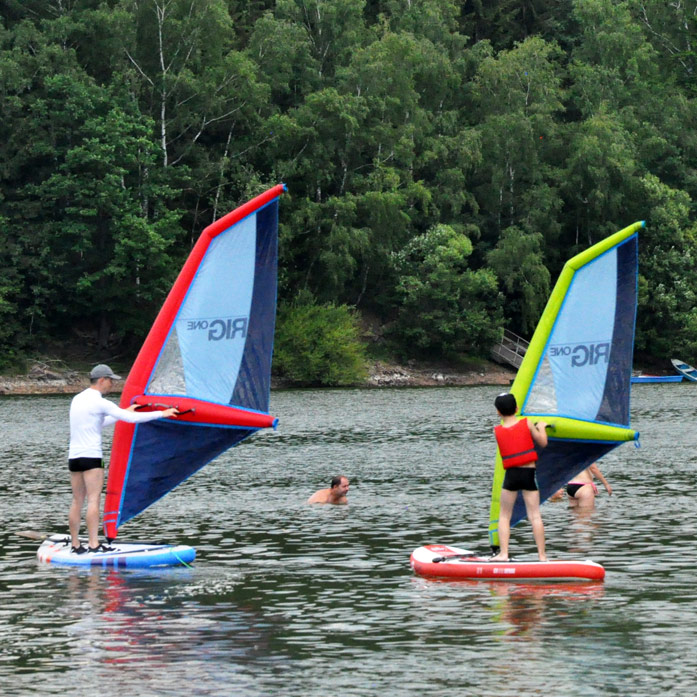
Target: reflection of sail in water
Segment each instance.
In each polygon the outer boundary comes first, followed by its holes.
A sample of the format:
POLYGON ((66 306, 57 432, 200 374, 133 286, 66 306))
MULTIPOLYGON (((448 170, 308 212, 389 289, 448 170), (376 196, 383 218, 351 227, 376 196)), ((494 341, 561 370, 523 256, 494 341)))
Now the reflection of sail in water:
POLYGON ((223 667, 227 672, 237 661, 242 666, 270 643, 271 626, 261 620, 259 613, 243 605, 228 602, 224 610, 213 599, 219 598, 221 587, 220 580, 216 579, 215 587, 208 593, 199 578, 192 586, 189 571, 179 568, 159 568, 156 575, 134 571, 127 574, 115 569, 87 568, 69 576, 61 600, 62 612, 73 621, 65 628, 70 638, 65 655, 53 659, 55 665, 71 669, 87 662, 93 667, 110 666, 117 670, 120 695, 143 694, 143 686, 147 685, 146 693, 181 694, 172 689, 173 681, 182 684, 193 676, 208 675, 212 669, 223 667))
MULTIPOLYGON (((638 222, 595 245, 566 263, 550 297, 511 389, 516 398, 522 416, 549 423, 548 446, 538 453, 537 476, 541 502, 545 500, 579 473, 618 445, 638 438, 638 434, 629 428, 629 401, 637 295, 638 251, 638 233, 644 222, 638 222)), ((497 452, 491 499, 489 534, 492 547, 498 547, 498 525, 500 494, 504 472, 500 456, 497 452)), ((525 507, 520 493, 510 522, 513 526, 525 517, 525 507)))

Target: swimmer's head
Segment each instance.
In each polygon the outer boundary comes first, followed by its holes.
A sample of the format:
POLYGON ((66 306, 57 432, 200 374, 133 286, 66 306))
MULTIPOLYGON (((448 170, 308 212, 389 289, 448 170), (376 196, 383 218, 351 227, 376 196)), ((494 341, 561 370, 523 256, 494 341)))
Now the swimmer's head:
POLYGON ((495 407, 502 416, 506 416, 515 415, 517 408, 517 404, 515 396, 510 393, 502 393, 496 398, 494 403, 495 407))
POLYGON ((332 491, 337 492, 342 495, 346 495, 349 489, 349 482, 348 478, 342 475, 334 477, 331 481, 331 487, 332 491))

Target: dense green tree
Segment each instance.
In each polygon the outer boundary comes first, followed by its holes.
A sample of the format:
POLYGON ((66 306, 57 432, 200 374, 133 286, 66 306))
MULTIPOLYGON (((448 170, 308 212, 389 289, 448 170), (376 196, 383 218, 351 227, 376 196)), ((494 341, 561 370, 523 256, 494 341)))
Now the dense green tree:
POLYGON ((479 208, 478 223, 484 234, 484 241, 491 248, 495 246, 503 230, 512 226, 543 233, 553 244, 559 232, 552 216, 560 209, 559 173, 555 158, 563 132, 556 118, 563 108, 562 68, 559 62, 559 48, 534 36, 507 52, 487 56, 481 63, 476 74, 477 129, 481 136, 482 162, 473 178, 479 208), (548 214, 544 220, 537 214, 540 206, 545 206, 548 214))
POLYGON ((76 329, 100 336, 101 343, 141 339, 170 280, 204 225, 272 184, 285 180, 289 190, 281 209, 280 296, 285 308, 310 291, 319 307, 355 306, 394 324, 401 347, 432 354, 459 351, 482 352, 504 324, 529 334, 541 310, 550 280, 569 256, 639 218, 648 220, 641 249, 642 275, 637 345, 645 354, 662 355, 672 346, 694 351, 695 271, 692 260, 697 200, 697 99, 694 82, 697 0, 669 3, 650 0, 538 0, 460 3, 452 0, 50 0, 0 3, 0 346, 4 361, 76 329), (459 314, 464 297, 471 306, 467 317, 459 314))
POLYGON ((526 234, 515 226, 503 231, 496 248, 489 252, 487 259, 498 279, 499 287, 503 289, 506 298, 505 315, 508 327, 525 336, 531 336, 534 331, 536 323, 544 308, 550 291, 550 274, 543 262, 542 248, 543 244, 542 234, 536 233, 526 234))
POLYGON ((647 230, 641 235, 640 254, 640 290, 636 349, 647 355, 668 357, 674 354, 692 356, 697 355, 697 227, 690 219, 689 199, 684 192, 671 189, 650 174, 642 180, 639 193, 647 212, 647 230))
POLYGON ((393 331, 404 354, 422 356, 472 354, 487 355, 489 349, 500 336, 502 316, 502 299, 498 291, 495 274, 487 269, 475 270, 467 267, 473 244, 467 237, 444 225, 439 225, 414 239, 393 258, 399 280, 397 290, 399 301, 397 318, 393 331))
POLYGON ((346 305, 317 304, 309 293, 302 293, 293 303, 285 303, 280 306, 274 351, 275 371, 290 384, 308 386, 343 386, 361 383, 366 374, 366 362, 363 345, 360 341, 357 318, 354 312, 346 305))
POLYGON ((23 80, 17 80, 5 90, 6 113, 10 118, 3 145, 6 175, 3 179, 4 230, 6 237, 2 265, 13 269, 13 276, 14 304, 26 318, 28 333, 42 337, 78 325, 95 330, 101 346, 106 344, 116 328, 121 336, 145 330, 148 319, 132 310, 134 300, 143 307, 160 298, 172 275, 168 248, 178 233, 177 216, 166 209, 173 193, 155 164, 150 122, 121 91, 97 86, 80 68, 75 59, 75 52, 33 33, 25 23, 8 52, 23 80), (60 61, 64 68, 56 73, 55 61, 60 61))

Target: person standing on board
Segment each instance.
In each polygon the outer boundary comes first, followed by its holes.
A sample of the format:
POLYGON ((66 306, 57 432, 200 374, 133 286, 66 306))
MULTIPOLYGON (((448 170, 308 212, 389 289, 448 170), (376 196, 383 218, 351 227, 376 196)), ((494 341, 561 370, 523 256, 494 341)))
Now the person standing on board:
POLYGON ((595 498, 598 492, 597 487, 593 481, 594 477, 601 481, 606 490, 611 497, 612 493, 612 488, 603 475, 596 463, 594 463, 577 475, 566 486, 566 491, 569 498, 569 505, 573 508, 584 508, 589 509, 594 507, 595 498))
POLYGON ((531 523, 540 561, 546 561, 544 528, 540 512, 539 490, 536 479, 536 462, 538 458, 535 445, 543 448, 547 446, 546 422, 540 422, 533 424, 527 418, 517 419, 515 415, 517 411, 517 404, 514 394, 505 393, 498 396, 495 401, 495 407, 503 422, 494 429, 497 444, 502 458, 505 474, 500 499, 500 507, 498 527, 500 550, 490 561, 507 561, 510 533, 510 521, 518 492, 522 490, 527 516, 531 523))
POLYGON ((349 490, 349 480, 344 476, 336 476, 331 481, 330 488, 318 490, 308 499, 307 503, 319 503, 342 504, 347 504, 347 494, 349 490))
POLYGON ((98 536, 100 499, 104 475, 102 445, 102 429, 120 420, 132 423, 139 423, 175 416, 179 413, 174 407, 161 411, 135 413, 136 405, 123 409, 103 397, 111 391, 115 381, 122 379, 106 365, 101 364, 94 367, 90 373, 90 386, 72 398, 70 409, 70 441, 68 457, 72 491, 72 502, 69 514, 69 526, 73 553, 79 554, 88 552, 111 551, 110 547, 99 543, 98 536), (86 521, 88 534, 88 549, 80 543, 79 536, 82 508, 87 499, 86 521))

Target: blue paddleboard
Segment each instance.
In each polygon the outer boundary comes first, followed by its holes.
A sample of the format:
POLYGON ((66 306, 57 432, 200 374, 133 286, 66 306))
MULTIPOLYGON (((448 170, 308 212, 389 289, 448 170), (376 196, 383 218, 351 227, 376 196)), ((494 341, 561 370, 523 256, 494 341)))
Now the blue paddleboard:
POLYGON ((186 545, 177 545, 146 543, 127 543, 115 541, 110 545, 113 551, 97 552, 88 552, 77 554, 71 551, 70 538, 63 535, 53 535, 46 539, 40 546, 37 552, 38 559, 42 562, 70 566, 94 566, 108 568, 141 568, 157 566, 166 566, 187 565, 193 561, 196 553, 194 548, 186 545))

